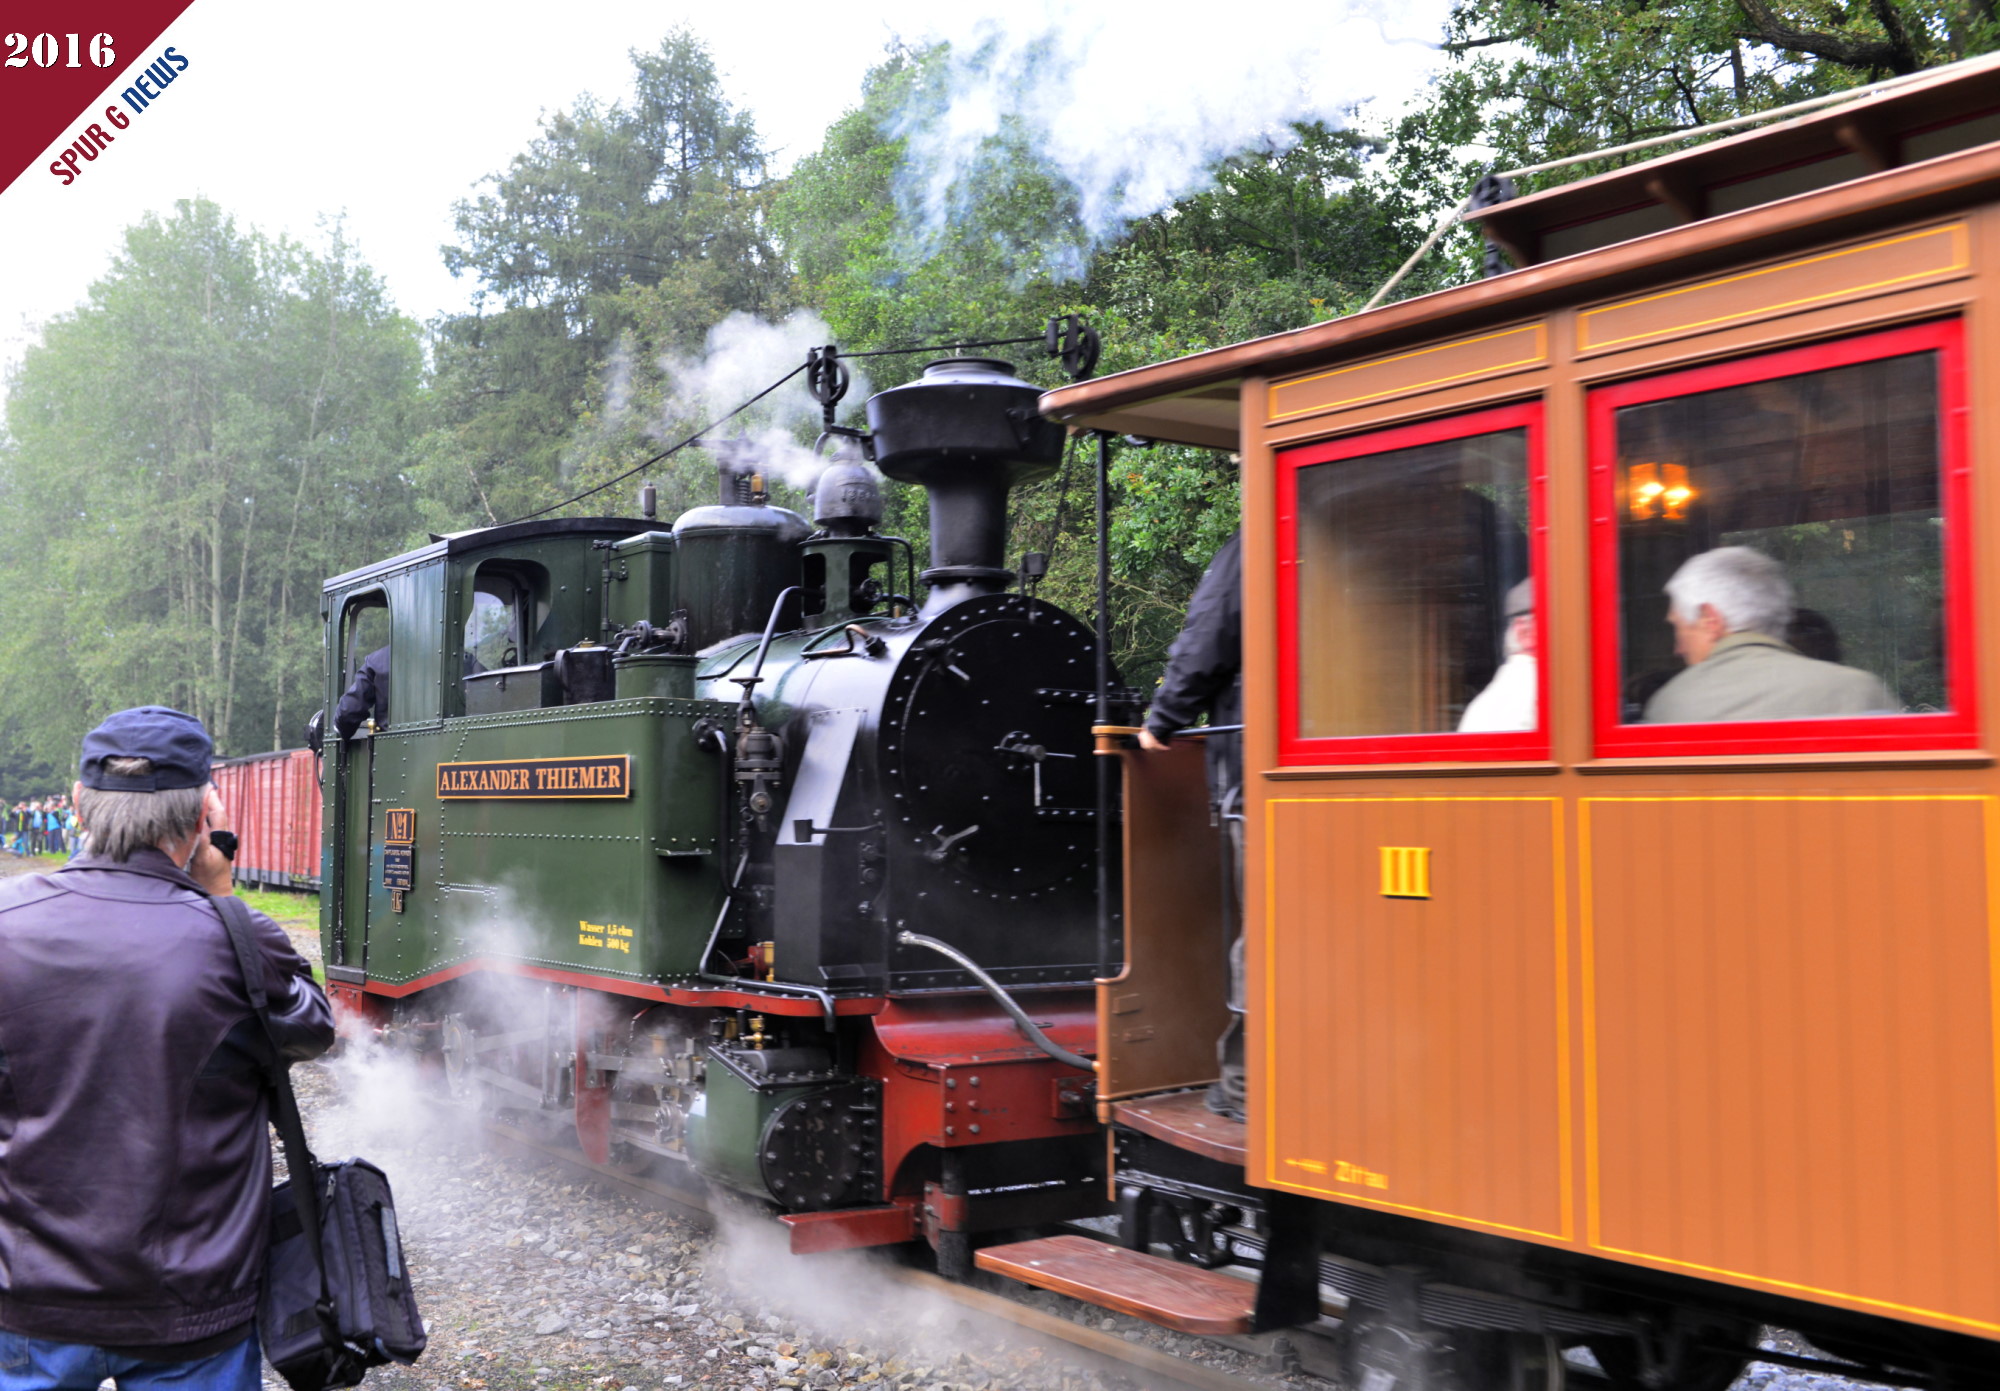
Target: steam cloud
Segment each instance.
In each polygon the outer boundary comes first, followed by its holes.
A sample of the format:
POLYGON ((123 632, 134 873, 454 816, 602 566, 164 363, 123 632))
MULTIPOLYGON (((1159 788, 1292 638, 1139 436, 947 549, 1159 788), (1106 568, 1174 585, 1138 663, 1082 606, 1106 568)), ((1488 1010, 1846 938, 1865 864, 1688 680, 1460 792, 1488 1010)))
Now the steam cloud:
MULTIPOLYGON (((805 361, 809 349, 835 342, 832 330, 818 315, 803 309, 774 324, 738 310, 710 329, 701 355, 662 360, 661 367, 668 391, 657 433, 664 437, 717 417, 745 401, 805 361)), ((768 471, 800 489, 809 488, 826 461, 814 456, 808 444, 822 425, 820 405, 796 377, 714 432, 715 439, 742 434, 750 443, 752 456, 768 471)), ((865 401, 872 388, 858 364, 848 365, 853 379, 840 408, 847 415, 865 401)))
POLYGON ((1252 147, 1288 148, 1294 121, 1344 122, 1362 102, 1411 96, 1434 65, 1448 7, 1442 0, 1392 7, 1363 0, 1261 7, 1252 21, 1191 23, 1158 6, 1075 4, 1073 0, 1030 0, 983 12, 953 8, 930 20, 927 36, 951 43, 947 87, 939 105, 916 101, 901 114, 896 133, 907 138, 908 161, 899 194, 905 218, 922 242, 934 246, 964 212, 979 181, 992 175, 997 141, 1021 142, 1076 203, 1080 245, 1041 249, 1058 273, 1081 274, 1090 253, 1129 224, 1207 186, 1215 162, 1252 147))

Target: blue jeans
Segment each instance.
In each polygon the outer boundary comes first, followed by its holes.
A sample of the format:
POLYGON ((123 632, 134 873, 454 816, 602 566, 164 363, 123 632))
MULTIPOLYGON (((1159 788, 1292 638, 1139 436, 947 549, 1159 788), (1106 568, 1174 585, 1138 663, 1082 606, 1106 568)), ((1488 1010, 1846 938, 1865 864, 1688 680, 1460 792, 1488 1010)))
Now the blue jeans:
POLYGON ((259 1341, 253 1334, 235 1347, 195 1361, 173 1363, 145 1362, 96 1346, 35 1339, 0 1330, 0 1391, 94 1391, 106 1377, 114 1380, 121 1391, 260 1391, 262 1383, 259 1341))

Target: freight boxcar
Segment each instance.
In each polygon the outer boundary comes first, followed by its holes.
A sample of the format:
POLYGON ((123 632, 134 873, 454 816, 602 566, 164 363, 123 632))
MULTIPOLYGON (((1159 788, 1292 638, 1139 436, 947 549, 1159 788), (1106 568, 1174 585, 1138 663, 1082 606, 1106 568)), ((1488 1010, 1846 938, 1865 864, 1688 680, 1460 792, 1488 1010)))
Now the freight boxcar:
POLYGON ((214 765, 214 780, 240 841, 233 871, 238 884, 317 891, 320 883, 321 797, 317 759, 310 750, 301 748, 220 760, 214 765))

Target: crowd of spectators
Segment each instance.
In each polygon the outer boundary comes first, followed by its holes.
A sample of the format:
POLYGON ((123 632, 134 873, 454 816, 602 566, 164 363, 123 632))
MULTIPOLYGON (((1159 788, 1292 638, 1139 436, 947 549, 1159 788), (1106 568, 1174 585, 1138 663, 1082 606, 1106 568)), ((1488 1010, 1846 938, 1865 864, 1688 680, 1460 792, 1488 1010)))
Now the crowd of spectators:
POLYGON ((16 855, 38 855, 44 853, 76 853, 78 837, 77 814, 67 794, 15 802, 0 814, 0 844, 16 855))

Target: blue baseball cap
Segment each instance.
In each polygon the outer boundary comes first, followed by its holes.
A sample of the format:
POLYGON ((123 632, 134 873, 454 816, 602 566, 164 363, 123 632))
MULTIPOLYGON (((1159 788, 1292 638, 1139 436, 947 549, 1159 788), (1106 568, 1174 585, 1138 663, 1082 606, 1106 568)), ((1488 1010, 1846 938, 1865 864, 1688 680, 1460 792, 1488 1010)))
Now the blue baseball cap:
POLYGON ((85 787, 102 790, 150 792, 202 787, 209 783, 214 744, 199 719, 168 707, 148 706, 118 711, 83 738, 79 777, 85 787), (154 768, 150 774, 134 776, 113 774, 106 769, 105 761, 116 758, 148 759, 154 768))

